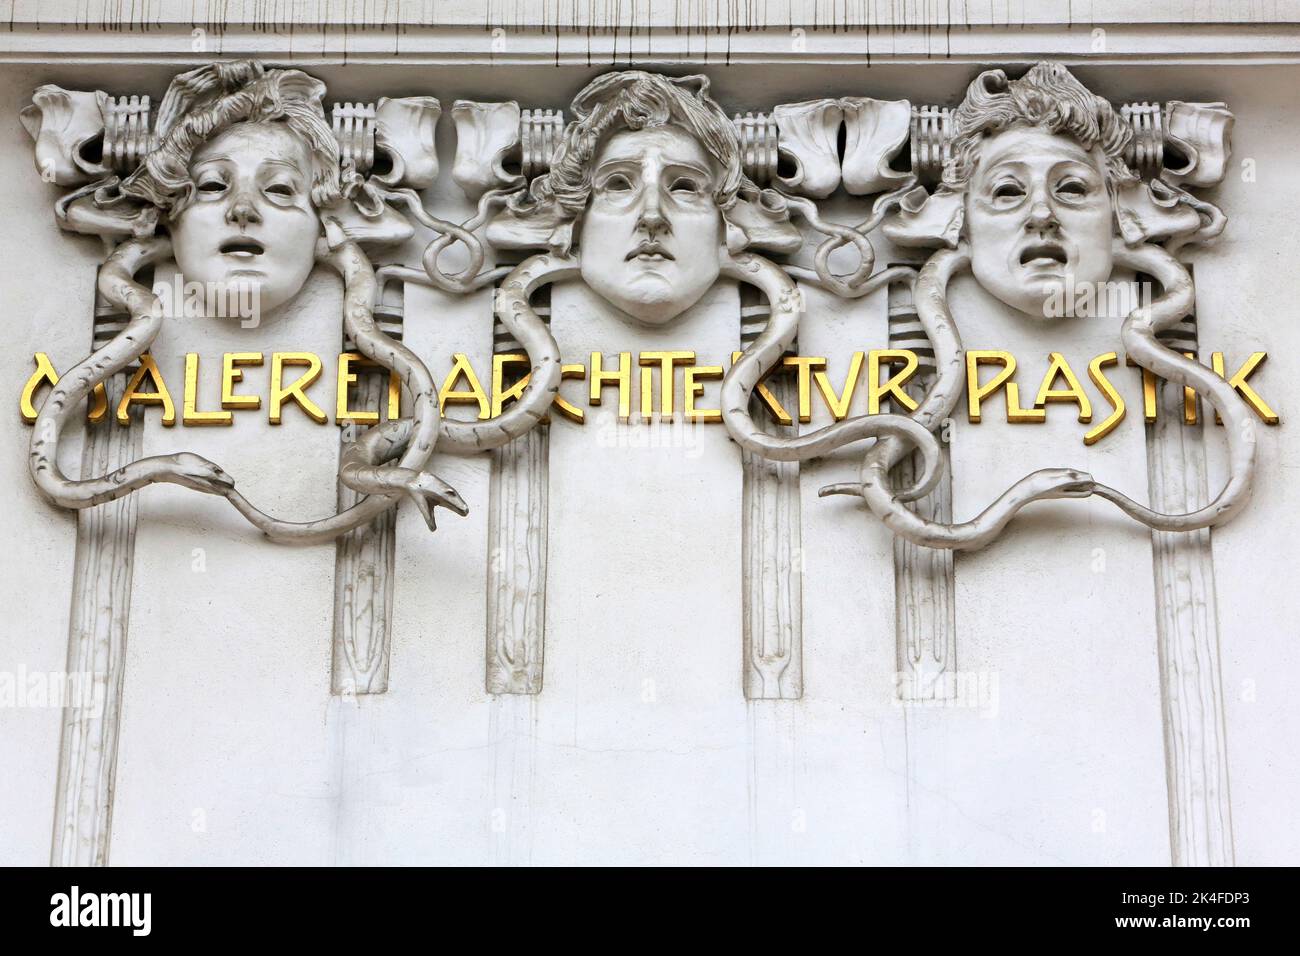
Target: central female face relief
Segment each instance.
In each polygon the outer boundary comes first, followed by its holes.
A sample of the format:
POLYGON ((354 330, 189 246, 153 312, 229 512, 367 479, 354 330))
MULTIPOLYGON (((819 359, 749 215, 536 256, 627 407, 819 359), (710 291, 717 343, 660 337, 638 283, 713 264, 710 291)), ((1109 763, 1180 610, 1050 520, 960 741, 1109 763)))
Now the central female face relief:
POLYGON ((723 220, 715 200, 713 163, 696 138, 674 125, 650 129, 623 131, 609 138, 598 153, 593 174, 590 203, 582 219, 580 246, 581 274, 586 282, 613 305, 645 323, 669 322, 698 301, 719 278, 723 220))

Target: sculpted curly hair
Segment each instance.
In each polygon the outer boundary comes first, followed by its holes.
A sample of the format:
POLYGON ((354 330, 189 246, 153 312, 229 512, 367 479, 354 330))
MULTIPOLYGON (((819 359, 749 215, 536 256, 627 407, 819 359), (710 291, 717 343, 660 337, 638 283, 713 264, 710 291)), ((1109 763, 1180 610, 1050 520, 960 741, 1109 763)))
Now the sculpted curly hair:
POLYGON ((598 149, 610 135, 623 130, 640 130, 672 125, 680 126, 700 141, 705 150, 716 159, 722 171, 713 196, 721 210, 730 209, 739 193, 756 194, 759 190, 743 173, 739 142, 732 122, 708 94, 709 80, 703 76, 672 78, 635 70, 606 74, 589 83, 573 101, 572 110, 576 120, 568 124, 547 175, 532 181, 526 204, 535 208, 551 207, 558 218, 571 221, 582 215, 592 188, 592 165, 598 149))
POLYGON ((188 167, 196 149, 236 123, 283 123, 307 144, 312 160, 310 199, 317 208, 327 207, 353 191, 361 180, 350 167, 341 171, 339 149, 320 102, 325 90, 323 83, 298 70, 268 70, 252 60, 214 63, 180 75, 172 81, 159 107, 156 131, 159 144, 146 155, 140 167, 121 183, 121 193, 155 206, 174 217, 193 200, 195 188, 188 167))
POLYGON ((956 129, 951 145, 951 156, 944 169, 943 184, 956 191, 966 186, 978 162, 980 145, 985 138, 1017 127, 1035 127, 1075 137, 1086 150, 1098 145, 1104 154, 1106 170, 1113 185, 1138 179, 1125 160, 1125 152, 1133 136, 1131 128, 1104 98, 1094 95, 1061 64, 1041 61, 1018 80, 1009 80, 1002 70, 984 71, 970 85, 964 100, 953 116, 956 129))

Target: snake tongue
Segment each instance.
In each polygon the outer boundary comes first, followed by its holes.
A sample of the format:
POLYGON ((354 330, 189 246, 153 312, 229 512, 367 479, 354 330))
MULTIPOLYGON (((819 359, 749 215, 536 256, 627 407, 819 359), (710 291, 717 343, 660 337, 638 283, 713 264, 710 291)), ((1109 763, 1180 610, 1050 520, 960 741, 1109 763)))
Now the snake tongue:
POLYGON ((417 509, 424 519, 430 531, 436 531, 436 524, 433 512, 433 507, 423 495, 417 492, 413 492, 408 495, 414 502, 417 509))

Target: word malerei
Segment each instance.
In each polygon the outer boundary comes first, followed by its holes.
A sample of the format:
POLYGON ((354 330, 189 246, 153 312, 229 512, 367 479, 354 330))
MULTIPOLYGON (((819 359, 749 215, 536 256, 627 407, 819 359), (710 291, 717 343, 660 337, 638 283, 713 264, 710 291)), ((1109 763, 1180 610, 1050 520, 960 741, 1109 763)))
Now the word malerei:
MULTIPOLYGON (((723 414, 717 407, 704 407, 706 383, 721 381, 726 371, 721 365, 699 365, 694 350, 665 350, 607 355, 592 351, 589 362, 563 365, 563 379, 587 383, 582 395, 556 396, 555 412, 579 424, 587 417, 577 402, 599 407, 610 391, 616 392, 619 421, 632 421, 634 382, 640 420, 672 418, 680 411, 685 422, 720 423, 723 414)), ((827 357, 788 355, 773 374, 794 376, 797 401, 788 409, 765 383, 755 393, 776 423, 811 422, 815 400, 836 422, 851 416, 850 407, 865 379, 866 415, 880 414, 884 402, 903 414, 917 409, 917 400, 906 388, 921 368, 921 357, 909 349, 854 351, 845 380, 837 387, 830 377, 827 357)), ((1008 423, 1044 423, 1049 403, 1068 403, 1076 406, 1078 422, 1088 424, 1094 420, 1094 399, 1062 352, 1051 352, 1031 403, 1022 406, 1017 359, 1009 352, 997 350, 965 351, 967 416, 973 424, 982 421, 984 404, 1003 392, 1008 423)), ((466 354, 457 352, 439 390, 439 405, 476 405, 478 420, 490 420, 522 395, 529 381, 527 355, 495 354, 485 381, 466 354)), ((231 352, 223 355, 218 380, 220 409, 200 410, 200 354, 186 354, 180 423, 187 426, 230 426, 236 413, 261 409, 262 396, 247 393, 246 371, 268 364, 266 352, 231 352)), ((272 352, 266 389, 268 421, 280 425, 286 405, 293 405, 313 421, 324 425, 330 418, 311 390, 325 371, 323 359, 311 352, 272 352)), ((153 356, 144 354, 116 404, 113 415, 120 424, 130 424, 132 406, 161 407, 164 427, 179 421, 172 391, 153 356)), ((344 352, 336 360, 334 423, 370 425, 381 421, 380 408, 353 408, 353 389, 361 375, 381 375, 384 371, 358 353, 344 352)), ((1086 374, 1108 410, 1083 437, 1088 446, 1108 435, 1125 417, 1129 406, 1112 380, 1121 358, 1113 351, 1090 359, 1086 374)), ((1279 417, 1247 381, 1268 356, 1255 351, 1227 378, 1223 353, 1212 352, 1211 365, 1266 424, 1278 424, 1279 417)), ((35 353, 36 368, 22 391, 19 408, 26 423, 36 421, 38 393, 58 382, 58 374, 46 353, 35 353)), ((1148 423, 1157 417, 1157 376, 1141 368, 1143 416, 1148 423)), ((403 399, 400 380, 394 372, 387 380, 386 418, 397 419, 403 399)), ((101 382, 92 394, 87 417, 95 423, 109 415, 107 391, 101 382)), ((1195 391, 1185 387, 1184 421, 1192 425, 1198 420, 1195 391)))

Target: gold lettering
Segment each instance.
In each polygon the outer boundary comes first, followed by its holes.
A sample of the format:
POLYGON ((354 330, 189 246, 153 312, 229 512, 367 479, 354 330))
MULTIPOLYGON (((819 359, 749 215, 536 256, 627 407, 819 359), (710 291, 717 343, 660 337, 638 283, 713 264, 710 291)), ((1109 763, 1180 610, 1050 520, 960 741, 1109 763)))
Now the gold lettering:
POLYGON ((265 360, 262 352, 234 352, 223 355, 223 366, 221 400, 222 408, 230 410, 243 408, 256 409, 260 407, 261 401, 260 396, 239 395, 234 394, 234 385, 243 380, 243 372, 239 366, 261 366, 265 360))
MULTIPOLYGON (((1143 418, 1145 423, 1152 423, 1156 421, 1158 412, 1156 396, 1156 377, 1154 373, 1143 367, 1141 371, 1143 394, 1143 418)), ((1130 356, 1126 355, 1125 360, 1126 367, 1134 368, 1139 367, 1138 363, 1130 356)))
POLYGON ((1011 423, 1044 422, 1046 413, 1043 409, 1025 409, 1020 406, 1018 385, 1010 380, 1016 369, 1016 360, 1010 352, 998 350, 971 350, 966 353, 967 361, 968 417, 973 424, 981 421, 981 405, 983 400, 994 394, 1005 385, 1006 395, 1007 421, 1011 423), (999 365, 1003 368, 987 383, 980 385, 978 379, 978 369, 981 364, 999 365))
POLYGON ((1157 420, 1158 408, 1156 397, 1156 376, 1151 370, 1143 368, 1142 373, 1143 397, 1143 415, 1145 423, 1152 423, 1157 420))
POLYGON ((33 424, 38 416, 38 411, 34 405, 33 400, 36 390, 44 385, 55 386, 58 381, 58 376, 47 354, 43 352, 34 353, 36 368, 25 384, 20 397, 20 413, 24 423, 33 424))
POLYGON ((909 411, 915 410, 919 405, 901 388, 916 371, 919 365, 919 360, 916 354, 910 350, 874 350, 870 352, 868 367, 868 414, 879 414, 881 399, 887 396, 909 411), (893 374, 882 385, 881 378, 882 365, 901 362, 905 365, 899 373, 893 374))
POLYGON ((606 371, 603 366, 603 357, 601 353, 592 351, 590 361, 591 375, 590 379, 589 402, 592 406, 600 406, 602 401, 602 389, 608 384, 616 384, 618 388, 618 420, 626 423, 630 418, 631 364, 631 352, 618 352, 619 366, 617 371, 606 371))
POLYGON ((487 420, 491 415, 491 403, 470 363, 467 355, 463 353, 454 353, 454 363, 439 392, 439 406, 441 410, 449 404, 477 405, 479 409, 478 420, 487 420), (458 379, 463 376, 468 388, 459 390, 454 389, 458 379))
POLYGON ((639 363, 644 369, 641 376, 642 386, 641 406, 643 418, 649 418, 649 370, 657 363, 660 368, 660 416, 670 419, 675 415, 675 366, 695 363, 695 351, 647 351, 639 354, 639 363))
POLYGON ((367 360, 360 353, 348 352, 339 354, 336 393, 336 425, 350 422, 363 425, 377 424, 379 419, 379 411, 360 410, 354 411, 350 408, 349 399, 350 386, 357 382, 358 374, 351 369, 354 362, 361 368, 367 360))
MULTIPOLYGON (((1188 386, 1184 386, 1184 423, 1190 425, 1196 424, 1198 420, 1197 396, 1195 390, 1188 386)), ((1187 352, 1183 353, 1185 358, 1195 361, 1196 357, 1194 353, 1187 352)))
POLYGON ((826 365, 826 359, 822 357, 797 355, 783 357, 782 366, 787 367, 793 367, 797 369, 798 414, 800 423, 808 423, 811 419, 811 401, 812 371, 819 369, 824 369, 826 365))
POLYGON ((1034 406, 1045 409, 1047 402, 1075 402, 1078 406, 1078 422, 1087 423, 1092 420, 1092 410, 1090 401, 1063 354, 1059 352, 1050 352, 1049 357, 1050 363, 1035 400, 1034 406), (1052 388, 1058 376, 1064 377, 1067 388, 1057 390, 1052 388))
POLYGON ((526 373, 507 390, 504 385, 506 365, 524 364, 528 366, 529 360, 527 354, 515 353, 507 354, 494 354, 493 359, 491 416, 494 419, 500 415, 507 401, 515 401, 523 395, 531 376, 531 372, 526 373))
MULTIPOLYGON (((1266 352, 1254 352, 1227 382, 1232 387, 1266 424, 1277 425, 1281 419, 1247 383, 1247 378, 1267 359, 1266 352)), ((1225 377, 1224 358, 1223 353, 1215 352, 1211 356, 1213 370, 1221 377, 1225 377)), ((1222 424, 1221 418, 1216 410, 1215 423, 1222 424)))
POLYGON ((853 354, 842 393, 837 396, 825 370, 814 371, 814 379, 835 421, 840 421, 847 417, 851 401, 855 392, 864 358, 864 353, 856 350, 853 354))
POLYGON ((402 385, 399 373, 395 370, 391 370, 389 377, 388 399, 387 406, 387 418, 391 421, 399 419, 402 390, 402 385))
POLYGON ((317 380, 323 368, 321 360, 312 352, 275 352, 272 357, 271 390, 269 405, 269 423, 275 425, 281 424, 283 406, 286 399, 292 399, 316 423, 325 423, 328 416, 306 394, 305 390, 317 380), (285 366, 307 367, 307 372, 287 387, 283 386, 283 370, 285 366))
POLYGON ((186 426, 229 426, 233 424, 233 415, 228 411, 218 411, 204 412, 197 409, 199 358, 198 353, 186 353, 182 423, 186 426))
MULTIPOLYGON (((585 414, 583 410, 574 406, 566 400, 557 392, 554 401, 556 409, 567 418, 580 424, 585 422, 585 414)), ((587 372, 586 367, 579 363, 562 365, 561 381, 573 379, 584 380, 587 372)))
POLYGON ((696 397, 702 395, 705 387, 701 380, 715 380, 723 378, 723 370, 721 366, 689 366, 684 371, 684 417, 687 422, 722 422, 721 410, 715 409, 700 409, 695 406, 696 397))
POLYGON ((147 406, 159 405, 163 408, 162 424, 166 427, 174 426, 176 420, 174 403, 153 357, 146 353, 140 357, 140 367, 131 377, 116 410, 117 421, 123 425, 130 425, 130 414, 129 409, 132 404, 147 406), (155 385, 156 391, 143 393, 140 389, 147 374, 155 385))
POLYGON ((1084 442, 1087 447, 1094 444, 1111 433, 1122 421, 1126 414, 1126 406, 1122 397, 1102 371, 1107 366, 1118 364, 1117 353, 1109 352, 1094 358, 1089 364, 1088 371, 1091 380, 1102 392, 1114 410, 1107 418, 1084 435, 1084 442))
MULTIPOLYGON (((756 386, 755 390, 774 417, 778 424, 789 425, 793 424, 793 419, 764 382, 760 381, 756 386)), ((744 354, 735 350, 732 354, 732 365, 744 354)))
MULTIPOLYGON (((59 377, 46 353, 38 352, 34 354, 36 369, 25 385, 20 397, 20 413, 24 422, 33 425, 39 414, 34 405, 35 392, 44 385, 52 387, 58 383, 59 377)), ((88 420, 93 423, 102 422, 107 416, 107 394, 105 384, 101 382, 94 386, 88 420)))

